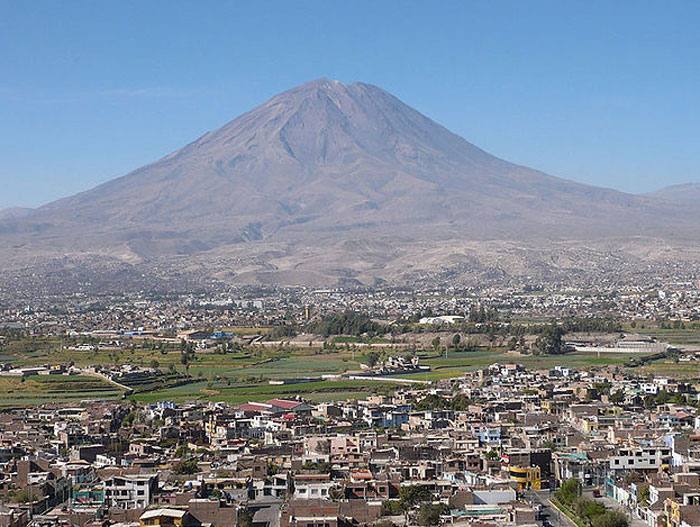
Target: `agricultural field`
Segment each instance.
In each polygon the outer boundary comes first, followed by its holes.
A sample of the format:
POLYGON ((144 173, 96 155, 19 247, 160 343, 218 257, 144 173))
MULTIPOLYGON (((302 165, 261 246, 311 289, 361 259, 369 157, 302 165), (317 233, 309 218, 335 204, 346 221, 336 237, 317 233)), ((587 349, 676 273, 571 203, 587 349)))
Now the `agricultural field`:
POLYGON ((373 393, 387 393, 395 388, 395 384, 376 382, 368 383, 364 381, 344 380, 333 381, 329 380, 318 381, 279 385, 271 385, 267 383, 236 385, 228 385, 223 382, 199 382, 159 391, 133 395, 133 399, 142 402, 152 402, 165 399, 174 401, 203 400, 220 401, 236 404, 252 401, 262 401, 277 397, 288 397, 298 395, 313 401, 328 401, 361 398, 373 393))
POLYGON ((486 350, 471 352, 448 352, 447 357, 445 355, 421 354, 421 363, 432 367, 430 372, 410 374, 402 377, 411 379, 424 380, 439 380, 459 376, 464 372, 488 366, 495 363, 519 363, 528 368, 548 369, 557 366, 562 366, 580 369, 588 369, 596 367, 615 366, 626 367, 631 359, 630 354, 607 354, 600 357, 590 353, 569 353, 561 355, 525 355, 508 352, 500 347, 486 350))
MULTIPOLYGON (((181 362, 181 353, 178 347, 153 348, 147 343, 120 350, 80 351, 67 349, 65 342, 58 339, 26 339, 7 343, 3 350, 3 362, 9 362, 13 367, 34 366, 53 364, 73 364, 79 367, 133 364, 145 367, 157 367, 163 371, 164 382, 174 372, 189 375, 193 382, 160 389, 149 386, 146 392, 133 394, 133 399, 153 401, 164 399, 184 400, 201 398, 234 402, 268 399, 280 394, 299 393, 316 400, 332 400, 359 397, 376 392, 380 387, 373 384, 370 390, 359 381, 324 381, 285 385, 271 385, 266 381, 274 379, 319 378, 323 375, 359 371, 361 354, 346 350, 323 351, 318 349, 276 349, 253 347, 240 352, 224 353, 209 350, 196 352, 194 360, 185 366, 181 362)), ((53 377, 31 377, 22 382, 18 379, 8 377, 5 386, 0 385, 0 404, 11 405, 47 402, 65 393, 65 398, 112 398, 123 395, 116 387, 97 377, 86 377, 103 389, 83 387, 81 392, 79 384, 67 382, 75 377, 57 376, 53 377), (42 379, 55 379, 53 389, 48 395, 42 379)))
POLYGON ((640 367, 635 370, 639 375, 664 376, 679 379, 696 379, 700 378, 700 363, 696 362, 685 363, 676 361, 671 359, 663 359, 665 360, 656 361, 640 367))
MULTIPOLYGON (((320 380, 323 375, 360 371, 367 348, 353 351, 350 341, 332 349, 247 347, 240 351, 224 353, 212 350, 196 352, 193 360, 187 365, 182 364, 179 345, 161 346, 145 341, 134 341, 134 345, 120 350, 80 351, 68 349, 66 342, 55 338, 23 339, 6 343, 2 351, 2 361, 11 363, 14 367, 72 363, 78 366, 134 364, 145 367, 156 367, 163 372, 163 387, 153 382, 130 397, 140 401, 204 399, 234 403, 261 400, 292 394, 301 395, 313 400, 333 400, 362 397, 370 393, 395 389, 396 385, 373 382, 320 380), (268 380, 290 380, 315 379, 311 382, 279 385, 269 385, 268 380), (166 379, 184 376, 192 378, 190 383, 168 386, 166 379)), ((431 367, 431 371, 402 376, 409 379, 432 381, 459 376, 466 371, 487 366, 494 363, 520 363, 530 368, 549 368, 559 365, 582 369, 607 366, 627 367, 631 358, 630 354, 607 354, 600 357, 589 353, 570 353, 563 355, 537 356, 512 353, 501 347, 483 347, 476 351, 449 351, 445 354, 425 351, 420 353, 421 363, 431 367)), ((122 395, 117 388, 98 378, 80 376, 79 380, 69 377, 59 376, 39 379, 32 377, 22 382, 18 379, 3 380, 0 404, 35 404, 39 401, 55 400, 58 395, 68 399, 118 397, 122 395)), ((646 374, 696 376, 699 368, 665 359, 635 368, 637 373, 646 374)), ((695 337, 677 332, 675 339, 683 335, 688 341, 695 337)), ((658 330, 668 332, 681 330, 658 330)))
POLYGON ((181 353, 177 346, 154 348, 147 343, 140 343, 134 347, 120 350, 80 351, 67 349, 64 343, 56 339, 28 339, 24 341, 7 343, 3 351, 3 361, 10 362, 14 367, 53 364, 73 364, 80 367, 130 364, 146 367, 157 367, 165 371, 173 368, 182 373, 186 372, 192 377, 206 379, 226 378, 239 381, 252 377, 267 379, 317 376, 360 369, 361 352, 354 353, 349 350, 332 350, 284 348, 279 349, 252 347, 243 351, 222 354, 216 351, 196 351, 194 359, 187 367, 181 363, 181 353))
POLYGON ((700 350, 700 328, 693 327, 689 328, 668 329, 658 328, 647 328, 639 331, 644 334, 654 338, 662 342, 667 342, 670 344, 683 348, 691 348, 700 350))
POLYGON ((0 377, 0 407, 23 406, 37 404, 76 401, 91 399, 114 399, 122 397, 123 391, 107 381, 97 377, 82 375, 57 375, 53 376, 34 376, 23 379, 14 377, 0 377))
MULTIPOLYGON (((336 400, 359 397, 371 393, 390 391, 396 388, 395 384, 346 380, 338 381, 327 380, 285 385, 269 385, 266 381, 310 377, 316 378, 324 374, 342 373, 359 370, 362 356, 359 351, 353 360, 351 351, 331 351, 283 350, 259 363, 239 364, 237 368, 221 363, 214 377, 204 376, 210 380, 134 396, 137 400, 150 401, 160 399, 184 400, 197 398, 233 402, 257 401, 290 394, 297 394, 312 400, 336 400)), ((559 365, 585 369, 593 367, 615 366, 626 367, 630 359, 630 354, 617 354, 600 357, 591 354, 577 353, 555 356, 537 356, 513 354, 500 349, 486 349, 474 352, 448 352, 447 356, 430 353, 421 354, 421 363, 432 367, 430 372, 405 375, 399 377, 417 380, 432 381, 458 376, 467 371, 497 363, 517 362, 532 368, 549 368, 559 365)), ((210 373, 212 358, 202 358, 190 370, 210 373)), ((218 359, 224 361, 227 356, 218 359)))

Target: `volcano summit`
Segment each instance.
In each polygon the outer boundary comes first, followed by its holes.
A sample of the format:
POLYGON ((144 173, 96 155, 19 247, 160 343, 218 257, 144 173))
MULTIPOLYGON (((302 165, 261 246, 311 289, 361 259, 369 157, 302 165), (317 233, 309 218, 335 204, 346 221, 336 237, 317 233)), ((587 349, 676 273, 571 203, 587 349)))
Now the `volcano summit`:
POLYGON ((589 250, 602 258, 606 252, 639 256, 639 248, 698 239, 698 213, 692 205, 648 195, 634 195, 572 182, 499 159, 464 140, 376 86, 320 79, 286 91, 162 159, 88 191, 22 213, 0 216, 0 234, 4 271, 15 272, 33 266, 63 272, 63 267, 93 266, 96 277, 116 266, 127 274, 132 270, 142 275, 165 265, 176 265, 183 271, 235 283, 323 284, 397 282, 435 275, 467 278, 495 272, 499 276, 556 271, 558 266, 574 265, 572 251, 589 250), (514 250, 516 264, 502 262, 514 250))

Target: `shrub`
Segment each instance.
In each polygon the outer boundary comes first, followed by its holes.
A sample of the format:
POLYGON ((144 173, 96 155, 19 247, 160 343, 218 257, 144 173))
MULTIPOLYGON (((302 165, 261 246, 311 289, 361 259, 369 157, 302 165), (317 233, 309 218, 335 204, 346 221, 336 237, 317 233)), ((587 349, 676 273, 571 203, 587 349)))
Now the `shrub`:
POLYGON ((562 484, 560 488, 556 493, 556 498, 566 506, 571 507, 581 494, 582 488, 580 481, 576 479, 569 479, 562 484))
POLYGON ((626 516, 622 513, 618 511, 608 511, 594 518, 591 523, 592 527, 628 527, 628 520, 626 516))
POLYGON ((174 473, 180 475, 190 475, 200 472, 196 459, 186 459, 188 460, 183 460, 177 463, 174 468, 174 473))

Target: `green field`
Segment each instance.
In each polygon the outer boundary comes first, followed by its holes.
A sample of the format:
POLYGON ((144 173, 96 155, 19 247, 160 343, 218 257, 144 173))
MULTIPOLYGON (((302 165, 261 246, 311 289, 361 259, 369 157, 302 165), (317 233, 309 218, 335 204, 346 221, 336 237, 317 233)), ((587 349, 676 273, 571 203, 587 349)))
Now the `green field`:
POLYGON ((700 348, 700 329, 696 328, 676 329, 647 328, 639 331, 645 335, 653 337, 662 342, 667 342, 673 345, 681 347, 696 347, 700 348))
MULTIPOLYGON (((278 349, 254 347, 236 353, 196 352, 194 361, 186 368, 180 361, 181 354, 177 346, 155 350, 150 343, 137 343, 135 347, 118 351, 85 352, 65 349, 66 342, 56 339, 37 339, 8 342, 2 351, 3 358, 17 367, 71 362, 78 366, 123 364, 128 363, 149 367, 155 361, 165 374, 173 367, 181 374, 188 374, 194 382, 135 394, 133 398, 140 401, 202 399, 235 403, 268 399, 277 396, 301 395, 312 400, 333 400, 362 397, 370 393, 396 389, 396 385, 372 382, 327 380, 283 385, 269 385, 267 380, 318 378, 325 374, 335 374, 359 370, 365 349, 352 352, 347 346, 327 350, 283 347, 278 349)), ((606 366, 627 366, 630 354, 610 354, 599 357, 593 354, 575 353, 553 356, 539 356, 512 354, 501 348, 483 349, 473 352, 449 351, 447 355, 425 352, 420 354, 422 364, 431 366, 431 372, 406 375, 407 378, 431 381, 460 376, 466 371, 484 367, 494 363, 520 363, 529 368, 550 368, 559 365, 583 369, 606 366)), ((4 379, 0 387, 0 405, 35 404, 42 402, 88 398, 113 398, 122 395, 115 387, 97 378, 56 376, 26 379, 23 383, 18 379, 4 379)), ((697 375, 697 367, 679 364, 667 360, 634 369, 637 373, 682 376, 697 375)), ((684 334, 687 340, 698 337, 696 332, 692 336, 684 334)))
POLYGON ((24 379, 12 377, 0 377, 0 406, 4 407, 13 406, 25 406, 31 404, 58 403, 88 399, 113 399, 122 397, 123 392, 115 386, 108 382, 97 377, 78 375, 67 376, 59 375, 55 376, 34 376, 24 379))
POLYGON ((685 379, 700 378, 700 363, 696 362, 686 363, 682 363, 668 360, 658 361, 651 364, 639 367, 635 370, 641 375, 660 376, 666 376, 672 378, 685 379))
POLYGON ((542 356, 513 354, 501 349, 494 349, 485 351, 467 352, 448 352, 447 356, 423 353, 421 363, 431 366, 431 371, 426 373, 418 373, 402 376, 406 378, 424 380, 439 380, 459 376, 465 372, 488 366, 495 363, 519 363, 530 369, 548 369, 558 366, 562 366, 583 369, 608 366, 625 366, 631 358, 629 354, 607 354, 600 357, 590 353, 569 353, 562 355, 542 356))
MULTIPOLYGON (((180 350, 176 347, 163 350, 151 349, 149 345, 118 351, 79 351, 66 349, 65 343, 57 339, 26 339, 9 343, 3 350, 5 361, 11 362, 15 367, 73 363, 77 366, 110 365, 129 363, 149 367, 155 360, 165 376, 172 366, 181 374, 188 374, 195 382, 136 394, 132 397, 139 401, 204 399, 226 401, 234 403, 269 399, 278 395, 301 394, 315 400, 332 400, 361 397, 385 388, 376 383, 369 387, 359 381, 323 381, 284 385, 269 385, 267 380, 274 379, 318 378, 323 375, 360 370, 361 353, 357 352, 355 361, 350 350, 279 349, 253 348, 240 352, 223 354, 209 351, 196 353, 194 361, 186 368, 180 361, 180 350)), ((95 386, 74 382, 75 377, 58 376, 26 379, 23 383, 18 379, 7 379, 5 387, 0 383, 0 405, 37 404, 54 400, 89 398, 112 398, 122 396, 116 387, 98 378, 87 377, 95 386), (45 385, 48 381, 54 383, 50 394, 45 385)))
POLYGON ((246 385, 229 386, 223 383, 200 382, 159 391, 133 395, 133 399, 142 402, 151 402, 162 400, 184 401, 198 399, 202 400, 221 401, 236 404, 252 401, 263 401, 278 397, 287 397, 299 395, 310 400, 323 401, 343 400, 363 397, 371 393, 386 392, 394 389, 395 385, 373 381, 370 386, 365 381, 344 380, 334 381, 324 380, 284 385, 272 385, 265 383, 246 385))
MULTIPOLYGON (((350 350, 332 350, 326 351, 307 349, 287 349, 251 348, 242 352, 222 354, 210 351, 196 352, 194 360, 187 371, 191 376, 212 379, 219 377, 241 380, 251 376, 267 378, 287 378, 305 376, 317 376, 327 373, 337 373, 360 368, 359 360, 362 352, 357 352, 355 361, 350 350)), ((23 341, 8 343, 2 353, 6 360, 16 366, 34 366, 48 364, 63 364, 72 363, 77 366, 134 364, 148 368, 154 360, 160 369, 167 370, 171 365, 184 374, 186 370, 180 361, 180 351, 176 346, 161 350, 144 347, 114 351, 78 351, 66 349, 63 342, 57 339, 28 339, 23 341)))

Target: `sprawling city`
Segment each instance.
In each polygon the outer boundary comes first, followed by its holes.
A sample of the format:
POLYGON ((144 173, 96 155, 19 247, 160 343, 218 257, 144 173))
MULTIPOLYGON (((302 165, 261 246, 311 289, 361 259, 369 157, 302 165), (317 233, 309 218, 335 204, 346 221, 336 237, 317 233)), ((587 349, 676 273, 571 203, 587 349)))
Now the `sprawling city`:
POLYGON ((158 293, 50 297, 33 305, 4 301, 0 331, 0 434, 2 522, 8 527, 35 525, 304 525, 554 525, 692 525, 700 515, 700 300, 698 282, 677 280, 663 287, 591 291, 555 290, 541 286, 479 290, 244 288, 164 296, 158 293))
POLYGON ((0 0, 0 527, 700 527, 700 68, 700 2, 658 2, 311 0, 228 1, 0 0))

